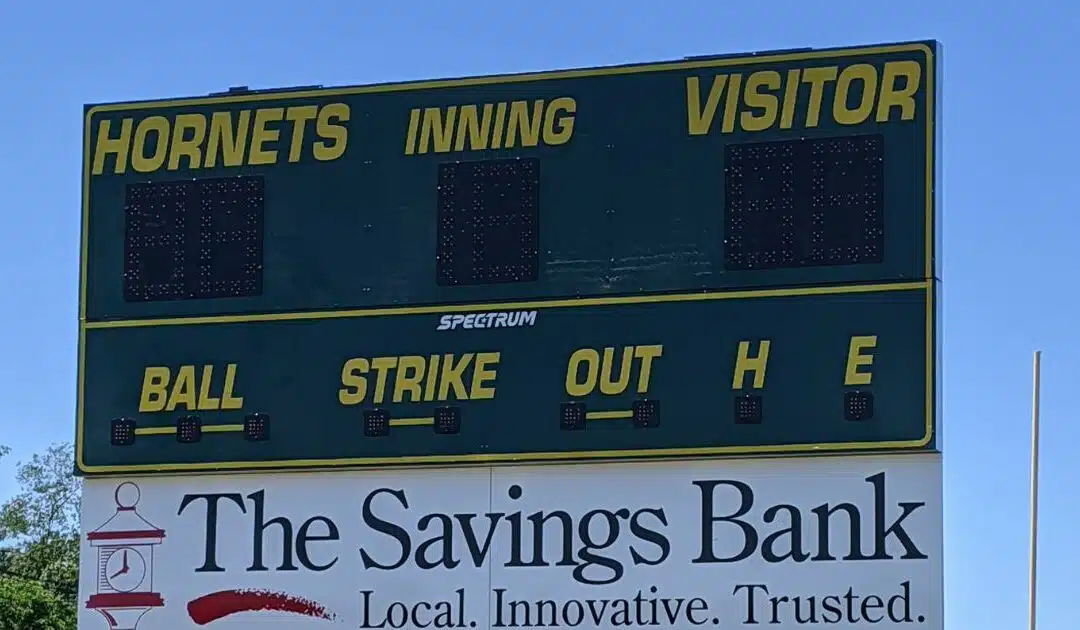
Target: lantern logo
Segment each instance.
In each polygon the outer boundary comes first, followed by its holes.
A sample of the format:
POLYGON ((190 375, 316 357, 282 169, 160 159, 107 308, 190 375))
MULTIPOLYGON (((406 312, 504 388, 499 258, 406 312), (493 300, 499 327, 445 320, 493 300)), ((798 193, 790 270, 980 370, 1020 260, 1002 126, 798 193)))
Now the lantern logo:
MULTIPOLYGON (((152 610, 166 605, 162 595, 155 590, 153 580, 155 547, 163 542, 166 532, 138 514, 137 507, 142 493, 133 482, 123 482, 114 490, 115 512, 103 525, 87 534, 90 545, 97 550, 96 591, 86 602, 86 608, 100 613, 106 620, 109 630, 135 630, 143 616, 152 610)), ((191 621, 200 626, 240 613, 286 613, 333 621, 337 616, 317 602, 301 597, 267 589, 245 588, 216 591, 200 596, 187 603, 187 611, 191 621)))
POLYGON ((136 510, 141 494, 138 486, 130 482, 119 484, 114 493, 116 510, 113 516, 99 528, 86 534, 90 545, 97 550, 96 593, 89 597, 86 608, 97 611, 105 618, 110 630, 135 630, 141 618, 152 609, 164 606, 164 601, 160 593, 156 592, 153 585, 154 548, 162 543, 166 533, 140 516, 136 510))

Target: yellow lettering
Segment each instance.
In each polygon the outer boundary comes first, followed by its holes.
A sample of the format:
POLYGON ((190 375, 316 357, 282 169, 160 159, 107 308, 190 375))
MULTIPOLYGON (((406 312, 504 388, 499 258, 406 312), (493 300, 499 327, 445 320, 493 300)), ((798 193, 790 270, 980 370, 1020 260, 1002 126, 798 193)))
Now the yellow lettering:
POLYGON ((824 108, 827 123, 849 126, 862 124, 872 119, 881 124, 893 120, 912 120, 916 113, 916 98, 920 85, 922 68, 918 61, 888 61, 880 67, 867 63, 855 63, 844 66, 833 65, 783 70, 759 70, 746 75, 736 73, 713 75, 707 96, 702 94, 704 77, 686 77, 687 128, 690 136, 705 135, 713 131, 718 109, 723 98, 723 113, 719 133, 759 132, 771 129, 791 129, 798 124, 806 128, 820 127, 824 108), (899 109, 899 117, 892 115, 899 109))
MULTIPOLYGON (((222 111, 205 111, 120 119, 89 121, 97 126, 90 169, 93 175, 102 175, 111 156, 111 172, 121 174, 130 168, 137 172, 276 164, 284 153, 289 163, 303 162, 308 151, 318 161, 334 161, 346 153, 350 105, 338 102, 320 106, 315 104, 222 111), (290 130, 287 139, 282 124, 290 130)), ((809 129, 822 125, 822 109, 831 106, 831 122, 846 126, 914 119, 923 68, 917 60, 885 61, 880 67, 867 63, 774 70, 686 77, 685 85, 687 131, 692 137, 710 133, 723 100, 720 133, 759 132, 771 129, 792 129, 797 122, 809 129)), ((552 98, 452 105, 410 109, 404 149, 405 155, 564 145, 571 141, 576 127, 577 102, 571 95, 552 98)))
POLYGON ((426 365, 424 357, 420 356, 403 356, 398 359, 394 388, 393 402, 398 403, 403 402, 405 393, 409 394, 410 401, 417 402, 421 400, 421 382, 423 378, 426 365))
POLYGON ((784 97, 781 115, 780 129, 791 129, 793 124, 795 111, 798 98, 801 70, 799 69, 793 69, 788 71, 787 78, 785 82, 784 97))
MULTIPOLYGON (((572 135, 575 121, 576 107, 575 99, 568 97, 561 97, 553 100, 547 107, 545 115, 543 140, 546 145, 557 146, 567 143, 572 135), (561 111, 564 116, 558 116, 561 111)), ((485 116, 488 111, 485 105, 485 116)))
POLYGON ((171 171, 179 168, 180 159, 185 156, 188 160, 188 168, 196 169, 201 167, 202 161, 202 152, 201 145, 205 139, 207 127, 206 118, 200 114, 181 114, 176 116, 175 122, 172 133, 172 139, 167 169, 171 171))
POLYGON ((699 78, 695 76, 688 77, 686 81, 686 87, 688 122, 689 135, 703 135, 709 132, 719 104, 720 99, 725 87, 727 79, 727 74, 718 74, 713 79, 704 107, 700 104, 700 95, 699 78))
POLYGON ((164 163, 167 156, 170 132, 169 120, 162 116, 149 116, 140 122, 135 130, 131 158, 132 168, 141 173, 147 173, 159 169, 164 163), (146 149, 148 140, 153 143, 152 152, 147 156, 146 149))
POLYGON ((455 116, 456 118, 457 106, 449 106, 447 110, 445 121, 440 108, 426 108, 423 114, 418 152, 422 154, 428 152, 429 141, 433 146, 434 152, 439 153, 450 152, 455 116))
POLYGON ((860 366, 871 366, 873 361, 873 353, 862 353, 862 349, 876 348, 877 338, 876 334, 866 336, 852 336, 850 339, 848 356, 846 365, 844 385, 870 385, 872 378, 872 374, 869 370, 862 372, 858 371, 860 366))
POLYGON ((731 133, 734 129, 734 125, 738 108, 739 91, 742 79, 742 74, 734 74, 730 76, 727 94, 725 102, 724 115, 722 125, 722 131, 725 133, 731 133))
POLYGON ((276 162, 278 153, 275 149, 264 150, 263 145, 269 142, 276 142, 280 134, 279 129, 266 127, 269 123, 282 121, 284 114, 284 108, 265 108, 256 110, 248 157, 248 164, 255 165, 272 164, 276 162))
POLYGON ((165 408, 168 391, 168 385, 170 381, 170 368, 162 366, 145 367, 138 409, 140 413, 152 413, 161 411, 165 408))
POLYGON ((415 108, 410 110, 409 123, 406 136, 405 147, 405 155, 411 155, 414 153, 417 133, 419 125, 421 109, 415 108))
POLYGON ((565 388, 568 395, 577 397, 588 395, 595 387, 599 369, 599 354, 592 348, 582 348, 574 352, 570 357, 565 377, 565 388), (585 368, 585 380, 578 380, 583 363, 585 368))
POLYGON ((441 355, 432 355, 429 357, 424 394, 424 400, 429 402, 434 400, 435 388, 438 380, 438 376, 440 368, 441 355))
POLYGON ((875 68, 868 64, 854 64, 846 68, 841 72, 836 85, 836 90, 833 102, 833 117, 837 123, 844 125, 858 125, 867 119, 873 110, 877 87, 877 74, 875 68), (853 81, 860 81, 862 85, 861 99, 858 106, 854 110, 848 107, 851 88, 853 81))
POLYGON ((227 364, 225 371, 224 381, 220 398, 213 395, 214 365, 201 365, 201 371, 196 372, 197 365, 183 365, 178 368, 175 381, 170 383, 170 368, 162 366, 145 367, 140 399, 139 410, 142 414, 164 411, 172 411, 181 407, 188 410, 210 411, 242 409, 243 398, 234 394, 237 364, 227 364))
POLYGON ((476 353, 469 398, 473 400, 493 399, 495 395, 494 381, 497 375, 494 367, 499 361, 501 353, 497 352, 476 353))
POLYGON ((100 120, 93 147, 92 174, 103 174, 110 156, 114 157, 113 172, 120 174, 130 167, 141 174, 163 169, 176 170, 275 164, 286 152, 288 163, 302 162, 308 147, 316 160, 327 161, 339 158, 346 149, 349 106, 343 103, 331 103, 324 106, 308 105, 226 111, 180 113, 174 116, 152 115, 142 119, 100 120), (310 130, 313 125, 316 137, 313 142, 310 130))
POLYGON ((465 370, 469 365, 474 357, 473 353, 464 353, 455 364, 454 354, 446 354, 444 360, 440 377, 440 383, 438 396, 439 400, 448 400, 449 389, 453 389, 455 398, 461 400, 467 400, 468 396, 463 379, 465 370))
POLYGON ((652 361, 662 355, 663 349, 663 345, 645 345, 635 347, 635 357, 641 360, 641 367, 639 375, 637 393, 647 393, 651 377, 652 361))
POLYGON ((342 368, 341 379, 342 388, 338 392, 340 404, 348 406, 359 404, 363 401, 367 390, 367 380, 364 375, 370 370, 370 362, 364 358, 353 358, 345 362, 342 368))
POLYGON ((482 150, 487 148, 493 106, 486 103, 483 107, 483 118, 481 122, 476 105, 467 105, 461 106, 458 117, 458 124, 456 134, 455 151, 464 151, 467 139, 471 150, 482 150))
POLYGON ((507 105, 504 101, 496 104, 495 120, 492 131, 492 136, 490 148, 495 149, 501 148, 506 116, 507 105))
POLYGON ((543 100, 536 100, 533 104, 531 117, 528 111, 528 103, 524 101, 515 101, 510 104, 510 122, 506 136, 505 147, 510 148, 515 147, 518 134, 520 133, 522 147, 534 147, 538 145, 542 118, 543 100))
POLYGON ((172 386, 170 395, 165 410, 170 411, 175 410, 178 406, 182 405, 188 410, 197 410, 197 404, 195 386, 196 385, 195 366, 191 365, 182 365, 178 371, 175 383, 172 386))
POLYGON ((373 402, 377 404, 383 403, 385 399, 385 393, 387 378, 390 370, 394 369, 397 365, 398 357, 379 357, 371 360, 372 369, 376 370, 376 382, 373 397, 373 402))
POLYGON ((219 409, 220 400, 211 395, 211 388, 213 373, 213 365, 204 365, 202 372, 202 377, 199 383, 199 392, 197 405, 197 409, 202 410, 215 410, 219 409))
POLYGON ((568 395, 576 397, 583 397, 591 394, 598 389, 602 395, 618 395, 627 391, 633 372, 634 359, 640 360, 637 388, 638 393, 647 393, 650 383, 653 360, 662 356, 663 345, 647 345, 639 346, 629 345, 620 350, 616 347, 606 347, 600 352, 591 348, 582 348, 573 352, 568 361, 565 377, 565 388, 568 395), (618 370, 616 375, 616 357, 618 353, 618 370))
POLYGON ((740 119, 742 129, 749 131, 761 131, 769 128, 774 124, 777 116, 778 102, 777 96, 769 93, 762 93, 760 89, 776 90, 780 88, 781 81, 779 73, 774 71, 759 71, 750 75, 746 81, 744 101, 748 107, 764 110, 759 114, 749 111, 742 112, 740 119))
POLYGON ((811 87, 805 125, 808 128, 818 127, 821 107, 823 101, 824 89, 826 82, 835 80, 837 75, 837 65, 828 67, 808 68, 803 73, 803 82, 810 83, 811 87))
POLYGON ((557 146, 569 143, 574 133, 577 105, 575 99, 566 96, 553 99, 549 102, 542 99, 492 103, 452 105, 411 110, 405 141, 404 155, 457 152, 519 147, 536 147, 542 143, 549 146, 557 146))
POLYGON ((599 387, 602 394, 609 395, 616 395, 624 392, 629 383, 631 365, 633 357, 634 347, 623 348, 619 377, 614 381, 612 377, 615 347, 604 347, 600 373, 600 380, 599 387))
POLYGON ((234 396, 235 381, 237 370, 237 364, 228 364, 226 367, 225 379, 221 401, 221 410, 234 410, 241 409, 243 404, 243 398, 238 396, 234 396))
POLYGON ((344 103, 332 103, 322 107, 319 111, 316 127, 316 134, 323 139, 313 144, 313 157, 319 161, 332 161, 341 157, 347 149, 348 131, 344 123, 350 121, 350 107, 344 103))
POLYGON ((338 392, 339 403, 348 406, 360 404, 368 400, 375 404, 386 402, 399 403, 414 403, 450 400, 485 400, 496 398, 497 365, 502 355, 498 352, 479 352, 460 355, 451 354, 426 356, 414 355, 349 359, 344 363, 341 373, 341 387, 338 392), (374 383, 369 399, 368 386, 371 371, 375 372, 374 383))
POLYGON ((126 118, 121 121, 120 135, 116 138, 109 137, 111 126, 111 121, 103 120, 99 123, 96 141, 92 172, 95 176, 102 174, 104 169, 104 162, 107 155, 115 153, 114 173, 120 174, 126 170, 133 127, 133 119, 126 118))
POLYGON ((892 108, 897 107, 901 110, 900 120, 913 120, 915 113, 915 101, 914 97, 918 89, 921 77, 921 68, 918 62, 912 61, 893 61, 885 64, 876 114, 876 121, 881 123, 890 121, 892 108), (896 80, 902 77, 905 81, 902 88, 896 88, 896 80))
POLYGON ((750 353, 751 341, 739 341, 732 385, 733 390, 743 389, 745 374, 753 371, 754 377, 752 388, 759 389, 764 386, 770 344, 770 340, 760 340, 758 355, 751 357, 750 353))
POLYGON ((311 106, 302 106, 290 107, 286 110, 285 117, 292 125, 292 131, 291 140, 289 146, 289 155, 288 160, 291 164, 299 161, 301 156, 307 122, 316 118, 318 110, 317 106, 311 106))
POLYGON ((237 124, 234 131, 231 113, 226 111, 213 112, 210 123, 210 131, 206 155, 205 165, 208 169, 216 166, 219 150, 223 159, 223 166, 230 167, 243 165, 244 151, 246 146, 250 121, 250 110, 243 110, 238 113, 237 124))

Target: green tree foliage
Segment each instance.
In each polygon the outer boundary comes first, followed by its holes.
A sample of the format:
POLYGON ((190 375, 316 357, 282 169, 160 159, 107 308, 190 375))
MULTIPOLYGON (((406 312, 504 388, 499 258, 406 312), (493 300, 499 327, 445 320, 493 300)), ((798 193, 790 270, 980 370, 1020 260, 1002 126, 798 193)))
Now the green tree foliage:
POLYGON ((74 630, 76 626, 76 608, 72 605, 61 601, 44 587, 36 582, 7 577, 0 577, 0 630, 74 630))
MULTIPOLYGON (((78 562, 80 480, 72 474, 73 451, 70 444, 56 444, 17 467, 18 493, 0 506, 0 630, 73 630, 75 626, 78 586, 77 572, 78 562)), ((9 451, 0 446, 0 457, 9 451)))

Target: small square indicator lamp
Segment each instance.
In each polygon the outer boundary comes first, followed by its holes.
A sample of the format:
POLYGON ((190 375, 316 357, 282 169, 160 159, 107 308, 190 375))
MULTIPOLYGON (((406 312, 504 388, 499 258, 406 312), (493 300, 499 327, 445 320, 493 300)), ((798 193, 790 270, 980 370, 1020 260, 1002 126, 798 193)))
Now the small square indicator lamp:
POLYGON ((202 432, 201 427, 201 421, 199 417, 194 415, 189 415, 180 418, 177 422, 176 435, 177 441, 181 443, 194 443, 200 441, 202 432))
POLYGON ((760 396, 747 394, 734 397, 734 415, 736 424, 760 424, 762 421, 762 401, 760 396))
POLYGON ((858 422, 872 419, 874 414, 874 398, 872 392, 858 391, 845 392, 845 416, 848 421, 858 422))
POLYGON ((461 416, 459 408, 455 407, 440 407, 435 410, 433 427, 435 433, 446 435, 459 433, 461 424, 461 416))
POLYGON ((135 440, 135 428, 136 424, 134 420, 130 418, 116 418, 111 421, 110 441, 113 446, 129 446, 133 444, 135 440))
POLYGON ((586 425, 586 408, 584 402, 569 402, 561 404, 560 417, 560 430, 569 431, 583 430, 586 425))
POLYGON ((384 437, 389 435, 390 431, 390 415, 388 411, 384 409, 367 409, 363 411, 364 421, 364 435, 368 437, 384 437))
POLYGON ((652 428, 659 425, 658 406, 658 400, 645 399, 634 401, 632 405, 632 419, 634 428, 652 428))
POLYGON ((244 416, 243 433, 245 440, 250 441, 265 441, 269 439, 270 425, 270 415, 262 413, 255 413, 244 416))

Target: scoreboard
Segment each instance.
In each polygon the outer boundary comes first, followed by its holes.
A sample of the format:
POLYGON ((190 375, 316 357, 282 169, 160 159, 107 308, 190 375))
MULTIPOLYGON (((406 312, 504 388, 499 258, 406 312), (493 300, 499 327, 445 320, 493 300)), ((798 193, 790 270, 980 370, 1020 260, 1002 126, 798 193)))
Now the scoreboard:
POLYGON ((336 88, 238 89, 204 97, 87 106, 85 114, 76 454, 81 474, 342 467, 936 448, 939 300, 937 186, 939 46, 933 41, 841 49, 783 51, 623 66, 336 88))

